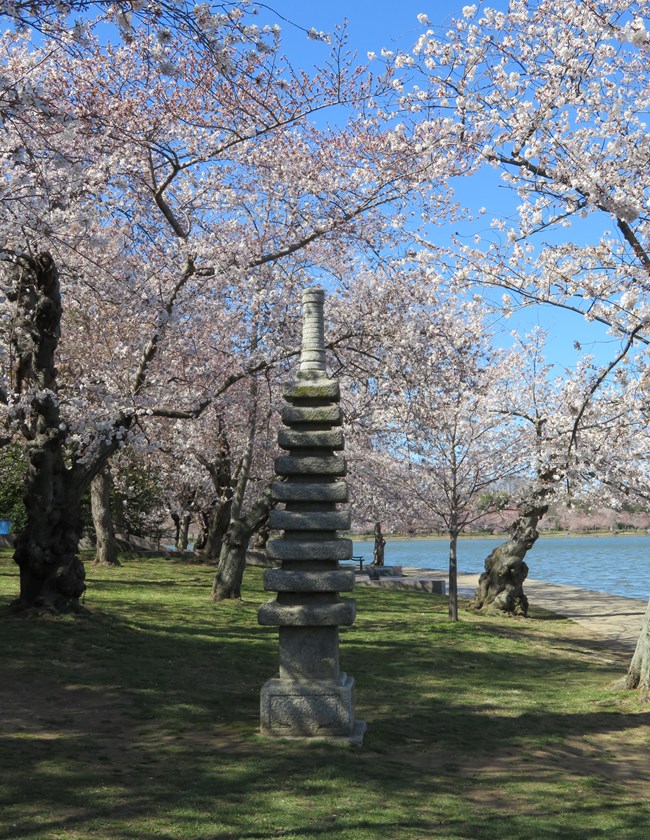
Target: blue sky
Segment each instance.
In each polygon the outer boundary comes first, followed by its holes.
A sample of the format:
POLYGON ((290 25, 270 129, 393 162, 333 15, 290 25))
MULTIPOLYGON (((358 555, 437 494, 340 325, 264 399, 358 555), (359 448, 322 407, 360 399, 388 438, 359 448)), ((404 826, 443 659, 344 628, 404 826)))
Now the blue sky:
MULTIPOLYGON (((271 0, 268 7, 289 21, 278 20, 283 29, 283 42, 289 55, 296 63, 306 65, 317 62, 327 54, 327 46, 307 39, 303 32, 291 26, 289 20, 306 29, 328 32, 347 19, 350 44, 358 53, 360 61, 365 61, 368 51, 379 53, 382 47, 392 50, 397 48, 408 49, 416 40, 422 30, 417 18, 418 13, 426 13, 433 28, 441 27, 442 31, 452 18, 461 14, 463 6, 481 0, 464 0, 449 2, 438 0, 335 0, 308 2, 297 0, 271 0)), ((600 325, 587 323, 579 316, 550 307, 536 307, 512 316, 505 327, 525 332, 537 325, 542 326, 551 336, 547 350, 548 359, 560 367, 574 368, 577 356, 573 346, 575 339, 602 364, 610 360, 619 346, 619 342, 607 336, 600 325)), ((494 173, 470 180, 461 187, 463 203, 487 207, 487 216, 502 214, 511 198, 500 185, 494 173)), ((489 5, 504 8, 506 0, 490 0, 489 5)))
MULTIPOLYGON (((433 24, 443 25, 459 14, 463 6, 469 5, 469 0, 462 2, 441 2, 437 0, 335 0, 303 2, 296 0, 270 0, 268 6, 284 17, 307 29, 312 27, 318 31, 332 31, 336 25, 347 19, 352 46, 364 57, 370 50, 379 53, 382 47, 388 49, 407 48, 414 43, 421 31, 417 18, 418 13, 426 13, 433 24)), ((285 35, 290 37, 290 26, 280 21, 285 35)), ((504 4, 498 0, 493 6, 504 4)))

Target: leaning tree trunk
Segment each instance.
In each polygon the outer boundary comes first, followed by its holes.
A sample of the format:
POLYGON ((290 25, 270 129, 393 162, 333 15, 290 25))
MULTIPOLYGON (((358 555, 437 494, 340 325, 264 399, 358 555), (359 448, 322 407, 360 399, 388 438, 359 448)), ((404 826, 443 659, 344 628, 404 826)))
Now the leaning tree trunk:
POLYGON ((194 551, 199 552, 204 548, 207 541, 207 535, 209 524, 209 516, 204 511, 199 511, 198 518, 199 532, 194 542, 194 551))
POLYGON ((385 548, 386 541, 383 536, 381 529, 381 522, 375 522, 374 539, 373 560, 371 565, 376 566, 384 566, 385 548))
POLYGON ((231 518, 232 499, 227 499, 216 502, 209 514, 208 523, 205 542, 202 548, 202 555, 205 560, 209 562, 218 562, 221 555, 222 549, 230 526, 231 518))
POLYGON ((191 513, 186 511, 179 518, 179 526, 176 538, 175 546, 177 550, 182 551, 187 550, 189 539, 189 530, 192 517, 191 513))
POLYGON ((538 538, 537 524, 548 510, 547 498, 549 493, 549 487, 544 484, 536 486, 526 499, 517 506, 518 516, 511 530, 511 538, 493 550, 485 562, 485 570, 479 578, 479 584, 469 608, 492 614, 504 614, 528 616, 528 600, 523 590, 523 584, 528 574, 528 566, 523 560, 538 538))
POLYGON ((20 596, 12 605, 19 610, 41 605, 55 611, 79 609, 79 600, 85 589, 85 571, 77 553, 82 529, 78 488, 64 460, 65 427, 61 420, 56 389, 55 353, 60 335, 61 303, 58 273, 50 254, 40 254, 34 258, 22 255, 11 267, 11 289, 7 296, 16 303, 16 316, 11 343, 15 355, 13 388, 17 398, 31 389, 30 412, 23 415, 23 430, 27 439, 26 450, 28 461, 25 488, 26 527, 17 537, 14 558, 20 570, 20 596))
POLYGON ((268 541, 270 537, 270 528, 267 521, 258 528, 254 533, 252 540, 251 549, 260 552, 265 552, 266 550, 268 541))
POLYGON ((650 699, 650 600, 649 600, 640 633, 635 650, 625 682, 626 689, 639 689, 643 699, 650 699))
POLYGON ((449 585, 448 604, 448 616, 451 621, 458 621, 458 587, 457 554, 458 530, 452 528, 449 533, 450 540, 449 545, 449 570, 448 581, 449 585))
POLYGON ((189 529, 191 522, 192 514, 188 511, 184 511, 180 514, 173 511, 170 515, 175 527, 175 534, 174 543, 176 550, 181 551, 187 550, 189 539, 189 529))
POLYGON ((272 503, 270 486, 253 505, 246 516, 231 519, 230 523, 223 541, 219 562, 212 589, 212 600, 241 599, 241 588, 246 562, 246 554, 250 540, 253 534, 267 522, 272 503))
POLYGON ((174 539, 174 543, 177 549, 180 537, 181 520, 180 515, 172 511, 170 513, 170 517, 174 524, 175 534, 174 539))
POLYGON ((212 590, 212 600, 239 599, 241 595, 241 587, 246 561, 246 554, 251 536, 267 522, 272 503, 270 485, 254 503, 246 515, 242 514, 244 498, 252 465, 256 431, 257 409, 257 383, 254 377, 250 384, 251 406, 248 424, 248 435, 246 449, 236 472, 234 490, 230 502, 230 521, 224 536, 212 590))
MULTIPOLYGON (((195 545, 195 550, 200 549, 205 560, 209 561, 218 562, 221 555, 222 545, 231 520, 233 493, 233 480, 230 447, 226 433, 219 419, 219 427, 218 444, 215 459, 209 460, 200 453, 195 453, 195 457, 208 471, 216 493, 216 500, 209 512, 203 514, 203 530, 204 538, 195 545)), ((239 513, 235 511, 235 518, 239 513)))
POLYGON ((96 548, 95 565, 121 566, 118 557, 118 549, 110 503, 111 479, 110 468, 106 467, 97 474, 91 483, 91 512, 96 535, 96 548))

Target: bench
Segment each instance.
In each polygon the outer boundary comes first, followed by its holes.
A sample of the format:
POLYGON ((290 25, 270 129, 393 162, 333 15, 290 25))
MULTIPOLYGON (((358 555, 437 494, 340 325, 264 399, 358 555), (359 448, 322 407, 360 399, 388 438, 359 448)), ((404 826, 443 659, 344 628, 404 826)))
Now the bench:
MULTIPOLYGON (((363 572, 363 565, 365 561, 365 557, 360 555, 350 557, 350 562, 358 564, 360 572, 363 572)), ((341 564, 342 566, 345 564, 341 564)))

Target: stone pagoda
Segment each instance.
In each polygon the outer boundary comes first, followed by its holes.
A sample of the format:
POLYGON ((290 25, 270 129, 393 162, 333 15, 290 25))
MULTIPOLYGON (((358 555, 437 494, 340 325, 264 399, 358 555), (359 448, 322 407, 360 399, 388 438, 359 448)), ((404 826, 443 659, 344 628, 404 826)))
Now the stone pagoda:
POLYGON ((338 537, 338 531, 350 528, 350 513, 339 506, 347 501, 346 464, 341 454, 344 445, 338 383, 326 376, 323 309, 324 291, 316 287, 303 292, 303 334, 299 370, 294 381, 284 389, 283 429, 279 432, 278 445, 289 453, 275 459, 276 474, 285 479, 273 482, 273 498, 285 508, 271 511, 270 526, 284 532, 282 537, 268 542, 268 558, 281 562, 281 568, 265 572, 265 589, 277 592, 276 598, 259 608, 259 624, 279 627, 279 674, 266 682, 261 691, 261 732, 271 736, 337 739, 361 745, 366 723, 354 721, 354 679, 339 669, 339 625, 350 626, 355 619, 355 601, 338 597, 340 592, 353 590, 354 570, 341 568, 338 562, 352 557, 352 541, 338 537))

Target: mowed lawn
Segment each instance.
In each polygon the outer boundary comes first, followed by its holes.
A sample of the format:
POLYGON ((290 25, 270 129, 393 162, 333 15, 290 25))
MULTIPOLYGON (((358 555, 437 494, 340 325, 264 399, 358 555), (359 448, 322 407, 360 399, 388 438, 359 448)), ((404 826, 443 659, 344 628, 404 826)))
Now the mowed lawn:
POLYGON ((0 555, 0 838, 136 840, 267 840, 369 840, 376 838, 484 838, 488 840, 576 840, 646 838, 650 835, 650 708, 615 686, 631 658, 571 623, 534 610, 530 620, 487 618, 462 612, 459 624, 448 623, 445 599, 423 593, 356 589, 358 622, 341 633, 341 667, 356 678, 356 716, 369 724, 363 749, 266 739, 258 734, 260 686, 277 670, 277 630, 257 626, 257 607, 271 595, 262 591, 260 569, 246 571, 244 602, 213 605, 209 598, 213 568, 162 558, 125 558, 121 569, 88 568, 87 612, 80 616, 14 615, 7 606, 18 590, 17 570, 7 550, 0 555))

